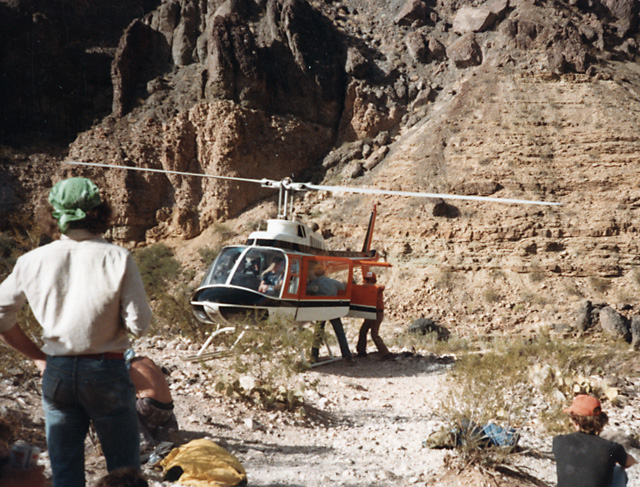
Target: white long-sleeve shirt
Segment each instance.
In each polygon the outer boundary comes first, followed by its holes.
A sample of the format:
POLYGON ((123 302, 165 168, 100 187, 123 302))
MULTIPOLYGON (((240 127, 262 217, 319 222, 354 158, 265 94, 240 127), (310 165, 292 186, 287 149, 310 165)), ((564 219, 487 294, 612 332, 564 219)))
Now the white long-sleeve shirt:
POLYGON ((18 311, 27 300, 35 317, 42 327, 43 352, 48 355, 73 355, 123 351, 129 347, 128 332, 141 337, 148 329, 152 317, 139 271, 129 251, 84 230, 70 230, 58 240, 29 252, 18 259, 12 272, 0 286, 0 332, 7 331, 16 324, 18 311))

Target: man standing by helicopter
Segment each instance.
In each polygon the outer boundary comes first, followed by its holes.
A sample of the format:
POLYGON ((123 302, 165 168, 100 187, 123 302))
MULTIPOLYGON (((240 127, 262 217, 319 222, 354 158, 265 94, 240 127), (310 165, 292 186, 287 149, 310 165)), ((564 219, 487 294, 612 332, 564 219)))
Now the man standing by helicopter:
MULTIPOLYGON (((307 285, 307 293, 311 295, 336 296, 338 292, 345 290, 345 285, 342 283, 325 275, 325 270, 321 265, 317 265, 309 271, 309 282, 307 285)), ((353 362, 353 358, 348 343, 342 322, 340 318, 336 318, 330 320, 338 341, 343 359, 349 362, 353 362)), ((325 321, 317 321, 314 326, 314 335, 312 343, 311 354, 312 362, 317 363, 319 360, 319 348, 324 339, 324 331, 325 321)))
POLYGON ((358 357, 366 357, 367 334, 370 330, 372 340, 375 344, 381 356, 381 360, 389 360, 392 356, 379 334, 380 325, 384 317, 384 306, 383 293, 385 286, 377 284, 377 278, 374 272, 368 271, 365 275, 365 286, 373 286, 376 290, 376 320, 365 319, 359 331, 359 336, 356 349, 358 357))
POLYGON ((29 252, 18 259, 12 272, 0 285, 0 339, 33 360, 43 375, 42 392, 48 450, 53 474, 53 487, 85 487, 84 444, 91 422, 99 438, 109 471, 127 467, 140 469, 135 390, 126 367, 123 353, 129 346, 128 333, 141 337, 150 325, 151 314, 141 277, 130 252, 103 239, 100 235, 108 229, 111 209, 102 199, 97 185, 85 178, 71 178, 58 182, 49 193, 49 200, 62 235, 59 239, 29 252), (43 348, 39 348, 17 324, 17 314, 27 301, 42 329, 43 348))

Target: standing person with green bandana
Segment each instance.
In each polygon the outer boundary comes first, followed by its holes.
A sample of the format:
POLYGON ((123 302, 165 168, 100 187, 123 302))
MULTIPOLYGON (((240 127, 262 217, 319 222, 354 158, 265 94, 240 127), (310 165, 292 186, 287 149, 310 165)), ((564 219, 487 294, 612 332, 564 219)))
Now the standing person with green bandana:
POLYGON ((84 460, 84 442, 91 422, 99 438, 109 471, 128 467, 139 469, 139 443, 134 389, 122 353, 130 346, 128 334, 140 336, 146 332, 150 324, 151 314, 140 274, 129 251, 106 241, 100 235, 108 229, 110 213, 109 206, 103 201, 95 184, 86 178, 70 178, 57 183, 50 192, 49 199, 61 233, 61 238, 19 257, 11 274, 0 285, 0 339, 33 360, 43 375, 42 395, 45 414, 47 443, 53 476, 53 487, 83 487, 85 483, 84 460), (25 302, 29 303, 35 317, 42 326, 42 350, 17 325, 17 313, 25 302))

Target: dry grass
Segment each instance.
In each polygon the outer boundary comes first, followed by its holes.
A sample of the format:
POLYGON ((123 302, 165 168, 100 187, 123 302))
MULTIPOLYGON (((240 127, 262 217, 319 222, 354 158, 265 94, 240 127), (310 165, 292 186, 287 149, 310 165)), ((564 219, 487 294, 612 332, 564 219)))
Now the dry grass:
MULTIPOLYGON (((504 428, 512 428, 516 431, 535 417, 552 434, 567 431, 568 423, 560 410, 566 405, 561 398, 571 398, 575 392, 587 392, 602 396, 604 384, 592 378, 609 374, 615 376, 625 357, 633 352, 615 342, 600 342, 595 346, 586 341, 556 340, 545 334, 531 338, 509 338, 494 340, 482 340, 468 347, 469 353, 458 351, 456 363, 451 372, 452 388, 442 400, 440 410, 446 423, 453 426, 467 420, 477 425, 494 423, 504 428), (539 404, 546 404, 545 409, 540 411, 539 404)), ((458 461, 465 465, 475 465, 485 469, 499 470, 511 464, 513 449, 505 448, 486 448, 471 440, 458 447, 458 461)))

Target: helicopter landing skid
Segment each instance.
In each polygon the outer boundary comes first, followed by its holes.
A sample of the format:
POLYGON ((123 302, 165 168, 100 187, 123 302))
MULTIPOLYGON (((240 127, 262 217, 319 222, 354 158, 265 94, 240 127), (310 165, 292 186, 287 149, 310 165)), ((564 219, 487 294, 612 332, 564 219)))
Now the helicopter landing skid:
POLYGON ((241 333, 232 346, 227 350, 203 353, 209 346, 214 338, 220 334, 233 332, 237 329, 234 327, 224 327, 213 332, 207 339, 199 351, 194 355, 190 355, 182 357, 182 361, 193 362, 199 362, 222 357, 228 355, 244 335, 244 331, 241 333))
POLYGON ((313 368, 326 365, 343 360, 341 357, 331 357, 329 358, 320 360, 317 362, 309 364, 310 367, 313 368))

